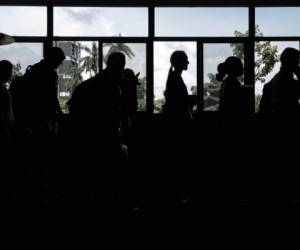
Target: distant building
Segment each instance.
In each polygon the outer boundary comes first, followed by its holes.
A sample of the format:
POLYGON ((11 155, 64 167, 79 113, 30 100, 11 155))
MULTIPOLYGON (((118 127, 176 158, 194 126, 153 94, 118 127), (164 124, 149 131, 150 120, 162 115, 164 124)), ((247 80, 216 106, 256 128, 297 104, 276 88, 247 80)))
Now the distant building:
POLYGON ((77 65, 79 65, 80 55, 80 43, 71 41, 55 41, 53 46, 59 47, 64 51, 66 58, 62 65, 59 67, 58 72, 59 79, 58 92, 59 97, 68 97, 71 95, 73 88, 73 84, 74 84, 71 73, 73 67, 77 65))

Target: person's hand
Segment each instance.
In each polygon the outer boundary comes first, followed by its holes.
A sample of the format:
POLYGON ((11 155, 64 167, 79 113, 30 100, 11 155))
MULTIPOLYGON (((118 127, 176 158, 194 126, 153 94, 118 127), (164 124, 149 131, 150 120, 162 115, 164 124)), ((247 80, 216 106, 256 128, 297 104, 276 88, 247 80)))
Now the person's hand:
POLYGON ((300 67, 297 67, 294 71, 295 75, 296 75, 298 80, 300 80, 300 67))

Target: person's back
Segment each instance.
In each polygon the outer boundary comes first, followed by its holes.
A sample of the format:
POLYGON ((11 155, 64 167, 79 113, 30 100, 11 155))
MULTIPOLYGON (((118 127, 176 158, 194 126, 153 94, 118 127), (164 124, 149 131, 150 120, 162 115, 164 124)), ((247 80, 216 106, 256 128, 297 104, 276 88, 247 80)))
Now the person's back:
POLYGON ((117 123, 118 111, 118 107, 119 89, 114 84, 106 73, 103 71, 95 76, 81 83, 75 90, 68 104, 70 112, 70 118, 77 124, 75 124, 79 129, 84 127, 89 129, 83 133, 95 133, 100 134, 102 130, 106 130, 106 134, 108 129, 114 130, 117 123))

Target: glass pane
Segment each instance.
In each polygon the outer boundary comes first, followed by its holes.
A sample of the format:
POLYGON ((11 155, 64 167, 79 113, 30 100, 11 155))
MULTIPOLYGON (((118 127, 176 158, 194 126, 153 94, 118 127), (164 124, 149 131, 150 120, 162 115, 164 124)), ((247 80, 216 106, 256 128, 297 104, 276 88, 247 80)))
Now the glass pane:
POLYGON ((46 7, 14 7, 10 6, 6 7, 1 5, 0 10, 1 21, 0 24, 0 32, 15 36, 46 36, 47 32, 47 25, 46 27, 47 20, 47 16, 46 7))
MULTIPOLYGON (((227 57, 232 56, 237 56, 243 60, 244 58, 244 48, 243 44, 204 44, 204 111, 217 111, 219 106, 219 96, 220 92, 221 82, 216 80, 217 66, 221 63, 225 61, 227 57)), ((241 80, 243 84, 243 78, 239 80, 241 80)))
POLYGON ((234 31, 245 32, 248 28, 248 8, 215 8, 201 7, 203 8, 195 7, 191 8, 183 7, 178 8, 156 8, 155 15, 155 36, 234 36, 234 31))
POLYGON ((197 95, 197 57, 196 42, 155 42, 154 45, 154 110, 156 113, 161 112, 162 106, 164 103, 164 91, 166 86, 166 82, 168 74, 170 67, 170 57, 173 52, 177 50, 181 50, 185 51, 188 57, 189 63, 187 72, 183 70, 182 77, 187 87, 189 94, 197 95))
POLYGON ((98 42, 61 41, 56 41, 53 45, 62 48, 66 56, 65 60, 58 70, 59 81, 58 90, 58 94, 62 110, 65 112, 69 112, 66 103, 70 98, 76 86, 85 80, 95 75, 99 71, 98 62, 98 42))
POLYGON ((256 50, 255 57, 255 74, 256 72, 255 78, 256 82, 255 83, 255 107, 256 113, 259 109, 259 106, 262 95, 263 87, 265 83, 269 82, 280 69, 280 64, 279 59, 282 52, 285 48, 290 47, 294 48, 299 49, 299 42, 276 42, 262 41, 255 44, 256 50))
POLYGON ((126 63, 125 68, 129 68, 133 70, 136 74, 139 73, 139 81, 140 85, 137 86, 137 93, 138 111, 146 111, 146 44, 130 43, 125 44, 121 43, 105 43, 104 46, 103 53, 104 57, 103 62, 103 67, 105 67, 105 63, 108 56, 111 52, 123 52, 126 56, 126 63))
POLYGON ((13 43, 13 44, 2 46, 0 46, 0 60, 8 60, 15 65, 14 69, 15 68, 13 75, 13 77, 17 75, 22 75, 25 71, 28 66, 37 63, 42 59, 43 55, 43 44, 41 43, 13 43))
POLYGON ((124 8, 92 7, 54 7, 54 35, 57 36, 130 36, 148 36, 148 12, 147 8, 130 8, 122 7, 124 8))
POLYGON ((300 22, 300 7, 261 7, 256 9, 256 23, 264 36, 300 36, 300 31, 298 25, 300 22))

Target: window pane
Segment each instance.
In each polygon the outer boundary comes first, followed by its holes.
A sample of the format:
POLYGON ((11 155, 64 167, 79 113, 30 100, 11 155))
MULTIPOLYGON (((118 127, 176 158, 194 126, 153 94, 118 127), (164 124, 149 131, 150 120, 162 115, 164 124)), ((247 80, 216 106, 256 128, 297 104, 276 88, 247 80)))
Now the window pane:
POLYGON ((0 9, 1 22, 0 23, 0 30, 2 33, 6 33, 10 35, 17 36, 46 36, 47 30, 46 24, 47 22, 47 16, 46 7, 10 7, 12 6, 7 7, 1 6, 0 9))
POLYGON ((53 45, 62 48, 66 56, 65 60, 58 70, 59 80, 58 90, 58 94, 62 110, 65 112, 69 112, 66 103, 70 98, 76 86, 85 80, 95 75, 99 71, 98 62, 98 42, 61 41, 56 41, 53 45))
POLYGON ((255 85, 255 107, 256 113, 259 109, 259 106, 262 94, 264 84, 270 81, 274 76, 280 69, 280 64, 279 59, 282 52, 285 48, 290 47, 294 48, 299 49, 299 42, 275 42, 264 41, 256 43, 255 64, 256 64, 255 69, 256 74, 255 76, 256 80, 255 85), (277 63, 271 63, 274 59, 277 63), (268 56, 264 56, 265 53, 268 53, 268 56), (273 51, 272 55, 268 52, 273 51))
POLYGON ((148 36, 148 12, 147 8, 128 8, 88 7, 54 7, 54 35, 57 36, 119 36, 117 35, 126 36, 148 36))
POLYGON ((109 53, 116 51, 123 52, 126 56, 126 63, 125 68, 129 68, 133 70, 136 74, 139 73, 139 81, 140 85, 137 88, 138 107, 138 111, 146 111, 146 44, 130 43, 125 44, 121 43, 104 43, 103 55, 104 55, 103 65, 105 68, 105 62, 109 53))
POLYGON ((234 36, 234 31, 245 32, 248 28, 248 8, 199 8, 189 8, 185 7, 183 8, 156 8, 155 17, 155 24, 156 36, 234 36))
MULTIPOLYGON (((215 77, 217 72, 217 68, 218 64, 224 62, 226 58, 233 55, 237 56, 243 60, 244 56, 244 48, 243 44, 205 44, 204 47, 204 111, 217 111, 219 106, 219 94, 220 90, 221 82, 217 81, 215 77), (233 51, 234 47, 236 52, 235 54, 233 51)), ((243 79, 239 79, 242 81, 243 83, 243 79)))
POLYGON ((196 46, 196 42, 155 42, 154 45, 154 106, 155 112, 160 112, 165 101, 164 96, 164 91, 166 86, 166 82, 168 74, 170 67, 170 57, 172 53, 176 50, 181 50, 185 51, 188 57, 189 63, 187 72, 183 70, 182 77, 187 87, 189 94, 197 95, 197 65, 196 46))
POLYGON ((259 27, 264 36, 300 36, 300 31, 298 25, 300 22, 300 7, 263 7, 259 8, 256 8, 256 23, 259 27))
POLYGON ((2 46, 0 46, 0 60, 8 60, 15 65, 15 67, 14 76, 23 74, 28 66, 37 63, 42 59, 43 55, 43 44, 41 43, 13 43, 13 44, 2 46))

